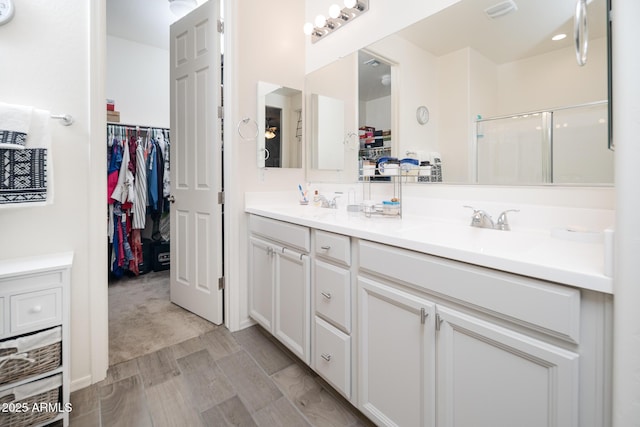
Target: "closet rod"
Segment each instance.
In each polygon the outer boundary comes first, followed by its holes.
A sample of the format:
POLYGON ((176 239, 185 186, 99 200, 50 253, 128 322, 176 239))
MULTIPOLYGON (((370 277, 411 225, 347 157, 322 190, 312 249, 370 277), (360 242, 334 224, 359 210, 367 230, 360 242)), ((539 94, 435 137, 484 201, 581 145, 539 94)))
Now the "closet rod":
POLYGON ((170 128, 161 127, 155 126, 145 126, 141 125, 125 124, 117 122, 107 122, 107 125, 126 127, 134 129, 138 128, 141 130, 145 130, 150 128, 153 129, 166 130, 170 130, 170 128))

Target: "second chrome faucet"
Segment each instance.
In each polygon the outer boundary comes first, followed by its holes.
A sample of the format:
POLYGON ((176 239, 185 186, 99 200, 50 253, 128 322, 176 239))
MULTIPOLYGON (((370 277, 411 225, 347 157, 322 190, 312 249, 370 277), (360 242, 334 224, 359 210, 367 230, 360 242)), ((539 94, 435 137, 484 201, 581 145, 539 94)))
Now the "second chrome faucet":
POLYGON ((520 212, 516 209, 511 209, 503 211, 499 216, 497 221, 495 223, 490 215, 485 211, 476 208, 471 206, 465 205, 464 208, 469 208, 473 210, 470 226, 474 227, 496 229, 496 230, 509 231, 510 227, 508 221, 507 212, 520 212))

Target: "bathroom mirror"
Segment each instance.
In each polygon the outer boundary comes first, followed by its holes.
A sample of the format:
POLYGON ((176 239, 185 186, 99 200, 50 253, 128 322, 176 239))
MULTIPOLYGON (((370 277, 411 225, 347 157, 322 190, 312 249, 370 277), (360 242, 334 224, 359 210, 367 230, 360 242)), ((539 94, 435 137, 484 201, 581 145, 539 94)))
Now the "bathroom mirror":
POLYGON ((277 168, 301 168, 303 152, 303 130, 302 91, 267 82, 258 82, 258 104, 257 121, 259 128, 257 139, 258 143, 258 167, 277 168))
MULTIPOLYGON (((553 184, 590 185, 613 184, 613 152, 608 149, 608 104, 607 11, 606 0, 594 0, 588 3, 589 42, 587 64, 581 67, 577 65, 573 34, 575 1, 559 2, 555 0, 514 0, 515 10, 492 18, 484 11, 501 2, 494 0, 462 0, 440 12, 366 47, 365 52, 391 65, 392 89, 388 95, 393 116, 390 121, 391 155, 401 158, 414 156, 426 161, 438 154, 441 160, 443 181, 453 183, 480 183, 512 185, 553 184), (509 137, 494 138, 488 148, 483 132, 501 127, 492 119, 518 117, 552 112, 556 120, 549 123, 527 121, 538 134, 533 138, 528 129, 522 137, 509 130, 509 137), (487 171, 486 159, 509 165, 515 176, 521 175, 521 170, 533 169, 538 179, 483 179, 487 171), (539 150, 549 148, 548 152, 531 155, 525 140, 535 140, 539 150), (417 112, 422 105, 428 108, 429 120, 425 123, 418 121, 417 112), (569 166, 585 161, 580 167, 553 171, 561 166, 569 166), (551 37, 565 33, 567 38, 553 41, 551 37), (573 114, 586 107, 587 115, 573 114), (586 176, 591 171, 599 171, 595 176, 586 176), (600 104, 595 110, 588 106, 600 104)), ((359 81, 360 88, 384 84, 377 76, 374 82, 359 81)), ((357 158, 354 165, 345 162, 345 169, 357 168, 357 158)), ((355 130, 369 123, 358 121, 355 130)))
POLYGON ((307 75, 305 79, 306 107, 309 126, 307 127, 309 146, 307 162, 307 180, 312 181, 339 182, 353 181, 357 179, 357 156, 357 136, 354 131, 357 127, 357 54, 351 54, 307 75))

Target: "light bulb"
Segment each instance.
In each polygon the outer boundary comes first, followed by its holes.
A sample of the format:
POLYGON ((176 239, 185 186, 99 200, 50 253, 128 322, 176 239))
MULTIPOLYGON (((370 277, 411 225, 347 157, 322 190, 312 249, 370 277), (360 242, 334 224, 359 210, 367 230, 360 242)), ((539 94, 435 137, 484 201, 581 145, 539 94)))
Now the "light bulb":
POLYGON ((345 7, 350 8, 354 8, 357 4, 357 0, 344 0, 344 3, 345 7))
POLYGON ((339 5, 337 4, 332 4, 329 9, 329 16, 334 19, 338 18, 339 17, 341 13, 341 9, 339 5))
POLYGON ((315 26, 318 27, 324 27, 326 24, 326 18, 322 15, 317 15, 315 19, 315 26))
POLYGON ((313 31, 314 28, 312 23, 308 22, 304 24, 303 28, 304 34, 309 35, 311 35, 313 31))

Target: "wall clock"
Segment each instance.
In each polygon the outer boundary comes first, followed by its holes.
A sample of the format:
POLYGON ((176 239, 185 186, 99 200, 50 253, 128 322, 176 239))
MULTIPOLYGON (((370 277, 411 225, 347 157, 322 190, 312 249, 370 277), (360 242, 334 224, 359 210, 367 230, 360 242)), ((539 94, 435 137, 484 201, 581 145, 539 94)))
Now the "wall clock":
POLYGON ((416 111, 416 118, 419 124, 423 125, 426 124, 429 120, 429 111, 427 107, 425 106, 419 106, 416 111))
POLYGON ((13 18, 14 12, 14 5, 13 0, 0 0, 0 25, 6 24, 13 18))

